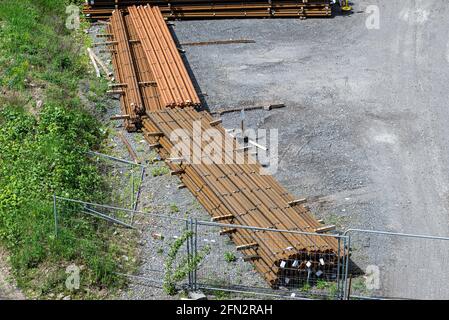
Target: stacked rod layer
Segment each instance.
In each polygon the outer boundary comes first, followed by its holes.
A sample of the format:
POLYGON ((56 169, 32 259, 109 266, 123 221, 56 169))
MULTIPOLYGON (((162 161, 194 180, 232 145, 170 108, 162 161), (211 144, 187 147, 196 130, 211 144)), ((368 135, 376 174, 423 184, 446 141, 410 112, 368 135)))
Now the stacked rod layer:
POLYGON ((191 19, 214 18, 234 18, 257 17, 325 17, 332 15, 332 8, 330 0, 270 0, 265 1, 257 0, 226 0, 222 1, 200 0, 186 0, 166 1, 160 0, 138 1, 125 1, 106 0, 102 1, 89 1, 84 7, 83 12, 92 18, 106 18, 113 10, 118 8, 125 9, 129 6, 147 4, 154 5, 159 7, 164 17, 170 19, 191 19))
POLYGON ((114 40, 106 42, 111 47, 112 57, 112 62, 115 70, 116 78, 116 83, 111 84, 112 92, 120 95, 122 114, 126 116, 125 125, 128 131, 134 131, 138 129, 140 120, 139 116, 144 112, 143 100, 139 84, 139 80, 137 74, 139 70, 133 49, 130 44, 129 31, 121 11, 115 11, 111 17, 111 22, 107 29, 108 34, 114 37, 110 40, 114 40))
POLYGON ((158 7, 142 6, 133 6, 129 8, 129 15, 134 25, 148 62, 157 82, 162 105, 166 107, 175 107, 196 106, 200 105, 200 100, 196 92, 192 82, 164 19, 158 7))
MULTIPOLYGON (((186 87, 189 80, 180 56, 176 54, 174 42, 160 13, 149 7, 131 7, 127 16, 120 10, 114 11, 107 30, 113 50, 113 63, 118 83, 112 84, 123 88, 122 105, 124 112, 133 113, 131 101, 140 101, 145 111, 133 112, 139 119, 147 142, 165 159, 173 174, 178 175, 183 186, 187 187, 209 213, 213 221, 229 224, 314 233, 321 226, 308 210, 289 193, 270 175, 261 174, 264 170, 238 142, 236 138, 229 135, 219 121, 206 112, 197 111, 183 99, 183 95, 192 94, 186 87), (174 144, 169 138, 182 131, 188 142, 187 148, 192 157, 187 160, 183 154, 173 154, 174 144), (213 129, 220 139, 198 140, 196 128, 202 134, 213 129), (214 156, 215 152, 219 154, 218 158, 214 156), (182 68, 186 73, 181 74, 182 68)), ((288 284, 289 280, 309 276, 309 271, 332 275, 342 254, 337 239, 316 234, 282 233, 236 228, 223 228, 220 233, 228 235, 244 256, 245 260, 250 261, 272 287, 288 284)))
MULTIPOLYGON (((172 153, 173 145, 168 137, 172 137, 174 132, 181 130, 185 133, 184 138, 193 143, 187 147, 191 149, 192 158, 180 163, 166 162, 172 171, 177 173, 182 182, 208 211, 213 220, 228 224, 245 225, 258 227, 314 233, 321 226, 310 213, 301 205, 290 205, 295 199, 270 175, 261 174, 264 169, 255 161, 251 162, 247 153, 243 152, 236 140, 227 133, 221 125, 213 125, 214 119, 206 112, 198 112, 190 108, 184 109, 170 109, 154 112, 147 112, 147 117, 143 120, 145 136, 149 143, 157 147, 162 157, 177 157, 172 153), (195 126, 205 132, 213 129, 220 133, 221 138, 212 142, 199 140, 195 142, 194 134, 195 126), (220 159, 208 156, 207 148, 213 147, 221 155, 220 159), (194 162, 195 149, 201 150, 199 160, 194 162), (157 137, 153 136, 156 131, 163 134, 157 137)), ((245 247, 240 251, 250 260, 271 286, 287 285, 285 279, 297 279, 306 274, 308 270, 329 274, 335 270, 338 259, 338 244, 335 238, 291 233, 263 232, 237 228, 231 231, 221 230, 229 235, 237 247, 245 247)))

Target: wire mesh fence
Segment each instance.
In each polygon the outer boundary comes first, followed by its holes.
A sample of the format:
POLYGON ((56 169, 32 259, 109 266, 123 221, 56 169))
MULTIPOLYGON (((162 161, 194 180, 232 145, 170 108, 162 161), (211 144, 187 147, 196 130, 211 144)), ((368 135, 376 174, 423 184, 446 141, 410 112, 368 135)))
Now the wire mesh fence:
POLYGON ((109 190, 105 190, 104 194, 108 194, 108 203, 113 206, 132 209, 136 210, 141 187, 145 172, 145 166, 112 156, 90 151, 89 154, 101 172, 106 182, 105 187, 109 185, 109 190))
POLYGON ((449 282, 449 275, 446 270, 449 262, 449 238, 379 231, 350 229, 345 233, 350 236, 351 259, 348 264, 348 279, 345 291, 348 298, 353 299, 449 299, 449 290, 445 284, 449 282))
POLYGON ((256 235, 260 243, 272 241, 282 243, 281 239, 294 234, 305 236, 310 240, 309 253, 295 252, 294 248, 285 248, 290 254, 270 257, 264 256, 263 261, 246 249, 242 249, 229 235, 223 235, 223 230, 228 230, 230 225, 221 224, 146 212, 142 212, 130 209, 79 201, 55 196, 55 231, 58 237, 63 237, 67 234, 81 242, 86 241, 93 246, 97 246, 98 251, 108 250, 111 238, 115 241, 128 241, 122 237, 130 232, 139 238, 138 268, 133 276, 140 276, 148 285, 156 284, 165 288, 168 293, 176 288, 205 289, 217 294, 232 293, 244 298, 259 296, 278 298, 339 298, 343 279, 345 237, 334 235, 343 250, 339 253, 319 252, 318 247, 314 248, 315 242, 327 235, 310 234, 287 231, 232 225, 233 228, 242 229, 244 236, 238 240, 251 243, 256 235), (102 239, 91 239, 92 228, 101 231, 102 239), (117 233, 117 227, 130 231, 117 233))
POLYGON ((111 211, 112 209, 95 204, 54 196, 53 211, 55 227, 54 231, 55 245, 62 246, 67 249, 61 251, 73 262, 87 263, 94 274, 92 276, 103 283, 115 283, 122 282, 119 272, 134 272, 138 262, 128 258, 135 255, 135 241, 139 236, 134 228, 123 221, 130 220, 132 214, 130 210, 121 210, 110 217, 105 210, 111 211))
MULTIPOLYGON (((192 235, 189 220, 155 213, 143 212, 130 209, 75 200, 62 197, 54 196, 55 233, 58 239, 67 238, 78 241, 80 245, 87 244, 97 248, 100 258, 102 252, 109 250, 111 242, 135 241, 138 246, 138 253, 139 261, 135 261, 140 267, 135 272, 144 276, 140 277, 146 282, 162 285, 171 283, 175 286, 185 287, 189 282, 189 271, 183 270, 188 267, 189 259, 192 255, 190 239, 192 235)), ((131 274, 121 273, 122 276, 132 276, 131 274)), ((121 268, 123 272, 131 268, 121 268)))
POLYGON ((343 273, 346 242, 346 237, 337 235, 310 234, 302 232, 271 229, 257 228, 246 226, 220 224, 201 221, 195 221, 196 251, 205 251, 209 252, 196 270, 194 279, 196 287, 214 292, 216 291, 235 292, 248 296, 261 295, 282 298, 309 298, 336 299, 341 296, 343 285, 343 273), (295 239, 301 237, 306 239, 307 247, 301 248, 288 247, 284 248, 276 247, 276 244, 283 245, 285 238, 295 239), (323 250, 322 241, 326 237, 330 237, 335 239, 341 249, 340 253, 323 250), (235 229, 233 233, 226 232, 235 229))
POLYGON ((449 260, 449 238, 396 233, 371 230, 350 229, 341 235, 320 234, 223 224, 178 217, 80 201, 54 196, 55 234, 60 244, 75 242, 81 247, 96 253, 99 263, 116 264, 115 270, 122 271, 127 275, 140 277, 148 285, 156 284, 171 292, 181 288, 198 289, 223 297, 251 298, 260 297, 277 299, 282 298, 305 299, 449 299, 449 289, 444 284, 449 282, 449 276, 446 270, 449 260), (338 242, 338 252, 327 251, 322 248, 323 238, 331 238, 338 242), (280 247, 286 238, 295 239, 306 239, 306 246, 280 247), (136 246, 138 261, 123 259, 130 250, 129 245, 136 246))

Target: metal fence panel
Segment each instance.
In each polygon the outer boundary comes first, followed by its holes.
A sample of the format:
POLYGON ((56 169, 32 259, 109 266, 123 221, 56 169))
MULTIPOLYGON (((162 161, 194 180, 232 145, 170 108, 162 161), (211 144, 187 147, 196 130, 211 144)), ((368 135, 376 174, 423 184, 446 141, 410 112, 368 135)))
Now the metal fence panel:
MULTIPOLYGON (((304 298, 337 299, 342 296, 343 282, 345 273, 342 271, 345 265, 344 260, 344 251, 346 247, 346 237, 333 236, 339 243, 342 250, 341 257, 336 253, 323 253, 319 256, 309 259, 322 262, 303 265, 302 261, 295 259, 284 259, 280 261, 278 277, 279 280, 275 286, 269 286, 270 274, 262 275, 263 266, 258 264, 257 260, 262 260, 243 253, 243 250, 236 250, 236 244, 230 239, 229 235, 220 235, 220 231, 229 229, 230 225, 198 221, 195 235, 197 239, 196 251, 209 251, 196 272, 195 283, 198 288, 220 294, 220 292, 234 292, 239 293, 239 297, 254 297, 258 295, 269 296, 277 298, 304 298)), ((300 232, 253 228, 245 226, 232 225, 232 228, 244 228, 249 232, 239 240, 249 244, 254 241, 252 233, 259 233, 258 239, 275 242, 282 237, 295 234, 303 234, 300 232)), ((310 240, 310 251, 314 251, 313 247, 317 240, 328 235, 314 234, 306 234, 310 240)), ((294 248, 285 248, 290 251, 294 248)))
MULTIPOLYGON (((75 200, 54 196, 55 235, 60 238, 65 237, 79 241, 80 245, 87 243, 97 248, 100 257, 110 239, 117 241, 128 241, 126 234, 113 226, 129 229, 133 232, 133 236, 137 239, 139 246, 139 270, 136 270, 136 275, 121 274, 125 276, 136 276, 149 285, 154 284, 163 285, 167 269, 167 262, 171 251, 176 241, 186 235, 191 229, 188 220, 160 214, 137 211, 130 209, 75 200), (93 237, 91 232, 83 232, 88 228, 102 228, 101 236, 105 237, 103 241, 97 237, 93 237)), ((181 245, 172 260, 172 269, 175 273, 180 265, 192 255, 190 235, 181 245)), ((176 282, 177 286, 186 287, 190 282, 187 276, 186 278, 176 282)))
POLYGON ((346 287, 346 296, 352 299, 449 299, 449 287, 445 284, 449 283, 449 275, 446 271, 449 261, 449 238, 366 230, 353 230, 345 232, 350 236, 351 257, 348 266, 348 281, 346 287))
POLYGON ((136 210, 141 187, 145 172, 145 166, 108 155, 90 151, 89 154, 95 163, 108 183, 104 186, 111 186, 109 190, 105 190, 105 194, 108 194, 108 203, 113 206, 136 210))

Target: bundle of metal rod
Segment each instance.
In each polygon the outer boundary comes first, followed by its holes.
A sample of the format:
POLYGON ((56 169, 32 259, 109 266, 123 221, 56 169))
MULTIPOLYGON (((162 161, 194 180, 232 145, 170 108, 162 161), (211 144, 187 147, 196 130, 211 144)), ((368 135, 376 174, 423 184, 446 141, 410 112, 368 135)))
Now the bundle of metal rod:
POLYGON ((128 131, 134 131, 138 129, 140 120, 139 115, 144 113, 143 101, 139 86, 139 81, 137 75, 137 67, 130 44, 129 33, 123 17, 120 11, 116 11, 111 18, 111 22, 108 26, 107 31, 113 41, 109 41, 105 42, 111 50, 112 56, 112 61, 115 71, 115 83, 111 84, 111 93, 120 95, 120 99, 122 112, 125 118, 125 126, 128 131))
POLYGON ((170 19, 190 19, 213 18, 234 18, 257 17, 293 17, 297 16, 304 17, 326 17, 332 14, 331 0, 271 0, 267 1, 255 0, 226 0, 222 1, 200 0, 184 0, 168 1, 160 0, 138 1, 122 1, 106 0, 104 1, 92 1, 87 3, 84 7, 83 11, 88 17, 100 19, 105 18, 116 8, 121 8, 126 10, 128 6, 143 4, 155 5, 159 7, 164 17, 170 19))
MULTIPOLYGON (((121 88, 122 112, 131 115, 127 120, 136 127, 140 120, 147 141, 164 158, 172 171, 207 210, 214 221, 231 224, 315 233, 321 226, 311 214, 271 176, 261 174, 262 166, 256 162, 249 163, 250 156, 246 149, 240 146, 209 113, 197 111, 186 103, 185 95, 190 93, 187 86, 190 80, 167 27, 159 11, 149 8, 133 8, 126 17, 120 9, 114 12, 107 30, 107 45, 112 48, 113 60, 117 83, 111 85, 121 88), (174 145, 169 138, 181 129, 189 141, 194 143, 188 147, 193 157, 199 149, 199 159, 182 160, 179 164, 172 153, 174 145), (199 124, 201 130, 217 130, 224 144, 219 144, 220 139, 206 142, 195 138, 194 129, 199 124), (219 159, 211 156, 205 151, 212 147, 221 152, 219 159), (135 106, 142 106, 143 111, 135 106)), ((221 231, 230 237, 237 247, 273 287, 287 284, 285 279, 306 277, 310 271, 333 273, 342 253, 335 238, 309 234, 277 233, 263 232, 242 228, 226 228, 221 231)))
MULTIPOLYGON (((191 108, 171 109, 148 113, 144 120, 144 132, 149 143, 158 148, 162 157, 173 157, 172 151, 173 145, 168 138, 176 130, 182 130, 193 143, 191 152, 192 156, 195 148, 203 155, 198 163, 192 163, 192 159, 179 163, 168 161, 171 170, 177 174, 183 183, 209 212, 213 220, 231 224, 249 225, 257 227, 313 232, 321 226, 310 213, 301 205, 291 205, 295 199, 270 176, 260 174, 262 168, 259 163, 249 164, 245 157, 250 157, 240 151, 239 144, 227 134, 221 125, 215 125, 214 119, 206 112, 198 112, 191 108), (206 147, 211 147, 210 141, 194 141, 194 125, 200 126, 204 130, 216 129, 221 135, 221 139, 214 140, 212 146, 221 152, 221 161, 209 158, 204 154, 206 147), (231 148, 225 148, 225 141, 230 141, 231 148), (233 163, 225 163, 226 158, 233 163)), ((283 273, 288 272, 291 278, 298 277, 307 270, 306 264, 310 262, 313 268, 320 268, 323 272, 335 269, 339 253, 337 241, 333 238, 299 234, 272 234, 237 228, 230 233, 229 229, 223 230, 241 250, 245 257, 250 257, 256 268, 273 287, 281 285, 280 280, 285 278, 283 273), (295 266, 288 265, 288 261, 298 261, 295 266)))
POLYGON ((145 56, 143 47, 138 39, 136 29, 128 15, 124 16, 122 11, 116 10, 111 17, 110 22, 107 28, 105 37, 109 40, 104 42, 110 49, 112 57, 112 61, 115 72, 115 82, 110 84, 110 93, 120 95, 121 109, 123 114, 121 118, 125 119, 125 126, 128 131, 132 132, 142 128, 140 116, 144 114, 144 108, 151 110, 157 110, 162 108, 159 98, 159 94, 156 81, 148 61, 145 56))
POLYGON ((168 107, 177 107, 196 106, 200 105, 200 100, 196 92, 192 82, 164 19, 158 7, 142 6, 133 6, 129 8, 130 18, 134 25, 140 41, 144 50, 151 69, 155 77, 160 95, 160 100, 163 106, 168 107))

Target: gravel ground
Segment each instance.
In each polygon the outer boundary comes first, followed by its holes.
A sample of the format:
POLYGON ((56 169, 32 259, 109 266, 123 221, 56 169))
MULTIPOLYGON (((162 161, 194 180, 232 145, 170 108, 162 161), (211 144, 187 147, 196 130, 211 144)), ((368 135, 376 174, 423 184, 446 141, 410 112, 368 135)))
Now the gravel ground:
POLYGON ((8 264, 7 254, 0 247, 0 300, 23 300, 26 298, 21 291, 17 287, 12 277, 11 273, 11 269, 8 264))
MULTIPOLYGON (((447 4, 442 0, 356 0, 354 6, 354 15, 338 16, 332 19, 307 19, 192 21, 175 22, 174 30, 179 42, 237 39, 256 40, 253 44, 202 46, 185 46, 186 57, 202 92, 206 93, 207 106, 212 111, 237 106, 285 103, 289 108, 268 112, 247 112, 248 125, 279 129, 279 145, 280 163, 276 178, 295 195, 311 197, 311 211, 329 223, 335 223, 342 226, 448 236, 448 170, 449 160, 447 94, 449 87, 447 32, 449 25, 447 4), (365 11, 368 5, 377 5, 380 9, 380 30, 368 30, 364 24, 369 15, 365 11)), ((409 298, 449 298, 449 288, 440 284, 449 280, 444 268, 449 257, 449 245, 434 241, 408 241, 370 236, 361 246, 364 250, 355 253, 354 259, 363 270, 366 264, 378 264, 381 269, 381 294, 409 298)), ((224 115, 224 123, 231 128, 238 127, 239 115, 224 115)))
MULTIPOLYGON (((200 91, 205 94, 206 107, 211 111, 232 107, 285 103, 288 108, 272 111, 251 111, 246 114, 246 126, 279 129, 279 168, 274 176, 297 197, 308 197, 312 212, 329 223, 336 224, 341 229, 353 227, 435 235, 448 235, 448 211, 449 197, 448 170, 449 160, 447 94, 449 87, 447 31, 449 26, 448 9, 444 0, 356 0, 354 6, 354 14, 327 19, 298 19, 191 21, 178 21, 173 28, 179 42, 238 39, 251 39, 257 42, 249 44, 198 46, 185 46, 185 56, 200 91), (380 30, 368 30, 365 25, 368 14, 364 12, 368 5, 377 5, 380 9, 380 30)), ((405 241, 384 237, 354 237, 354 260, 362 270, 370 263, 380 266, 380 290, 375 292, 388 296, 415 298, 449 298, 449 287, 440 284, 449 280, 444 268, 449 260, 449 246, 442 242, 420 241, 405 241)), ((183 215, 194 201, 186 190, 176 191, 176 178, 162 177, 144 189, 143 207, 158 205, 165 209, 170 202, 175 202, 183 215)), ((239 114, 223 115, 224 125, 231 128, 239 127, 239 114)), ((135 289, 131 297, 148 298, 160 294, 155 291, 146 292, 135 289)), ((201 210, 193 210, 194 214, 205 215, 201 210)), ((144 263, 140 274, 146 274, 144 263)))

